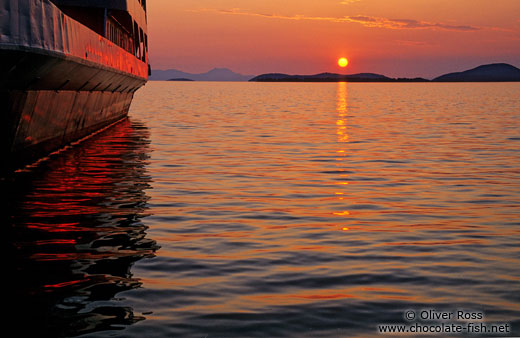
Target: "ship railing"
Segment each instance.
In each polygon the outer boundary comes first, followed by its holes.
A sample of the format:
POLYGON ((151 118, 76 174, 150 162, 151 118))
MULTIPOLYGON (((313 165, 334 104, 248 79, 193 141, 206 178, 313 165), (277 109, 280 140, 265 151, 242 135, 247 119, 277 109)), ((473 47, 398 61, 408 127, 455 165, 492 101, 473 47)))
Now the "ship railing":
POLYGON ((120 47, 124 49, 131 54, 135 55, 134 43, 134 39, 132 38, 132 34, 121 24, 113 16, 108 16, 106 23, 106 38, 113 42, 120 47))

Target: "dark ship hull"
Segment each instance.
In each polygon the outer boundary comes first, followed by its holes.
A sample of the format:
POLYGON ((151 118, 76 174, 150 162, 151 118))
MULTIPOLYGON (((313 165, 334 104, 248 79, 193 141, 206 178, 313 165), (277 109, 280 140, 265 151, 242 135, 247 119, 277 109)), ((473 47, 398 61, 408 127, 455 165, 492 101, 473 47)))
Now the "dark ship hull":
POLYGON ((75 1, 24 0, 4 0, 0 11, 9 13, 0 19, 0 108, 2 171, 10 171, 31 163, 73 142, 83 138, 126 117, 135 91, 145 84, 148 74, 146 26, 145 3, 140 0, 129 1, 117 0, 98 1, 94 0, 75 1))

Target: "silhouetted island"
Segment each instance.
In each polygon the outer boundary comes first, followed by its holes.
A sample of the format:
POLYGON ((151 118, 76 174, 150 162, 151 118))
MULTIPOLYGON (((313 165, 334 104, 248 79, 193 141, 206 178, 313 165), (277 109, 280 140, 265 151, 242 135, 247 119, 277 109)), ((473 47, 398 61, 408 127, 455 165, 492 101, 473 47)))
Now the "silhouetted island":
POLYGON ((162 70, 153 69, 149 80, 167 81, 171 79, 187 79, 195 81, 247 81, 253 77, 253 75, 245 75, 233 72, 232 70, 225 68, 215 68, 205 73, 198 74, 188 73, 174 69, 162 70))
POLYGON ((194 80, 186 78, 173 78, 171 79, 167 80, 169 81, 194 81, 194 80))
POLYGON ((339 82, 343 81, 354 82, 428 82, 432 81, 437 82, 505 82, 520 81, 520 69, 514 66, 503 63, 484 65, 463 72, 446 74, 438 77, 432 80, 421 78, 391 78, 383 75, 371 73, 363 73, 347 75, 332 73, 322 73, 314 75, 291 75, 279 73, 272 73, 264 74, 254 77, 249 81, 260 82, 339 82))
POLYGON ((503 63, 498 63, 494 64, 483 65, 466 71, 446 74, 431 80, 437 82, 507 82, 520 81, 520 69, 511 65, 503 63))
POLYGON ((249 81, 262 82, 340 82, 344 81, 353 82, 428 82, 429 80, 422 78, 390 78, 383 75, 371 73, 363 73, 347 75, 332 73, 322 73, 314 75, 290 75, 278 73, 271 73, 267 74, 258 75, 249 81))

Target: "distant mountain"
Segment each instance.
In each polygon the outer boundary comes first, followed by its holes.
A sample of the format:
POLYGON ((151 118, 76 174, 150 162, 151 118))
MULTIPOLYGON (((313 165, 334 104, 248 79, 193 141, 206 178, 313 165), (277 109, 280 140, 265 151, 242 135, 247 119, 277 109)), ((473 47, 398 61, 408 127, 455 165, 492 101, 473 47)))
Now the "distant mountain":
POLYGON ((363 73, 346 75, 331 73, 323 73, 312 75, 290 75, 278 73, 261 74, 253 78, 249 81, 262 82, 337 82, 341 81, 358 82, 425 82, 429 80, 421 78, 410 79, 406 78, 393 79, 383 75, 371 73, 363 73))
POLYGON ((165 81, 173 79, 184 79, 198 81, 247 81, 255 76, 252 75, 243 75, 232 71, 226 68, 214 68, 208 72, 199 74, 188 73, 173 69, 163 70, 152 70, 152 74, 149 78, 149 80, 160 80, 165 81))
POLYGON ((483 65, 466 71, 446 74, 432 80, 436 82, 497 82, 516 81, 520 81, 520 69, 511 65, 503 63, 498 63, 494 64, 483 65))
MULTIPOLYGON (((429 80, 422 78, 391 78, 383 75, 371 73, 362 73, 346 75, 333 73, 323 73, 312 75, 291 75, 279 73, 273 73, 263 74, 258 76, 238 74, 226 68, 214 68, 208 72, 199 74, 193 74, 180 71, 174 69, 164 70, 153 70, 149 80, 178 81, 244 81, 267 82, 336 82, 340 81, 359 82, 428 82, 429 80)), ((520 81, 520 69, 514 66, 503 63, 497 63, 495 64, 483 65, 466 71, 446 74, 433 79, 434 82, 489 82, 520 81)))
MULTIPOLYGON (((254 77, 249 81, 264 82, 336 82, 340 81, 359 82, 427 82, 431 81, 423 78, 390 78, 383 75, 371 73, 363 73, 346 75, 331 73, 323 73, 312 75, 291 75, 279 73, 269 73, 254 77)), ((491 82, 520 81, 520 69, 514 66, 503 63, 483 65, 473 69, 461 72, 446 74, 431 80, 437 82, 491 82)))

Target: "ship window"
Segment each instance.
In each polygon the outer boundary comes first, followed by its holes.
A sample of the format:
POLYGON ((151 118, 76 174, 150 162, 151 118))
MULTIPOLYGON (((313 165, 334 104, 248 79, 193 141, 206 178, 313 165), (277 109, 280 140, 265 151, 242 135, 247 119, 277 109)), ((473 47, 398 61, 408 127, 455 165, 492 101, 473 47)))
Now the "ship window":
MULTIPOLYGON (((134 42, 134 31, 138 33, 138 27, 135 22, 132 30, 132 22, 125 24, 126 17, 121 15, 116 11, 110 11, 107 13, 106 24, 106 38, 121 48, 134 55, 137 55, 138 42, 134 42)), ((138 40, 138 34, 136 35, 138 40)))
POLYGON ((146 54, 144 46, 144 36, 143 31, 140 27, 140 45, 141 55, 140 59, 143 61, 145 61, 146 57, 146 54))
POLYGON ((142 57, 141 56, 140 46, 139 37, 139 28, 136 22, 134 22, 134 49, 135 51, 134 55, 138 58, 142 57))

